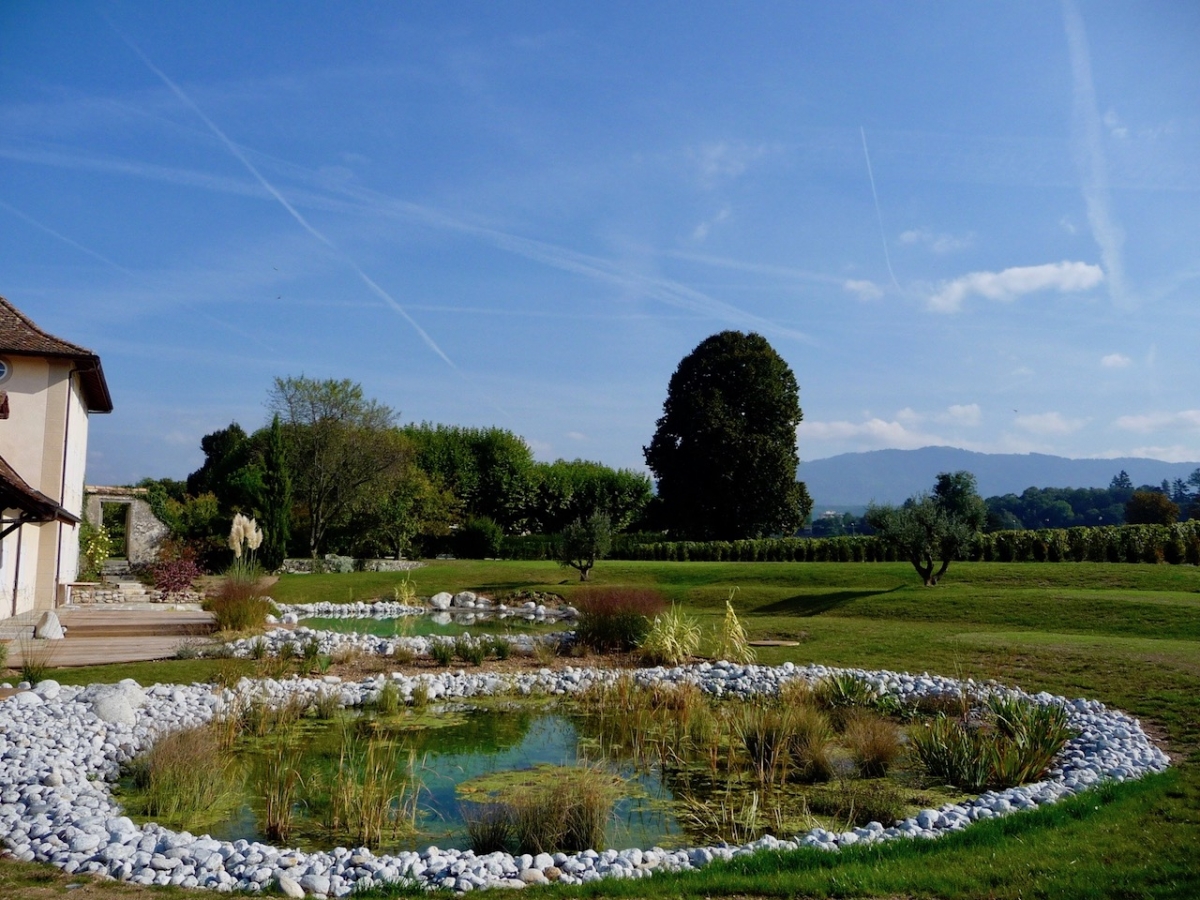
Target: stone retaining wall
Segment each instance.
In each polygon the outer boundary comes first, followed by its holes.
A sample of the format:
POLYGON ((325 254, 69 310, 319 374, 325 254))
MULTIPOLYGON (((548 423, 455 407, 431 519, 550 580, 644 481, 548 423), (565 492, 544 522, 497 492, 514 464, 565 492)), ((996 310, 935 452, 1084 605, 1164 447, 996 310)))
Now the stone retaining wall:
POLYGON ((154 589, 131 590, 107 586, 99 588, 89 588, 75 589, 71 595, 72 603, 78 605, 116 605, 133 602, 142 603, 200 603, 203 599, 203 595, 194 591, 169 593, 154 589))
POLYGON ((424 563, 420 561, 398 559, 359 559, 329 554, 315 561, 309 558, 286 558, 278 571, 282 574, 313 574, 314 561, 318 570, 324 573, 342 573, 354 571, 393 572, 408 571, 422 567, 424 563))

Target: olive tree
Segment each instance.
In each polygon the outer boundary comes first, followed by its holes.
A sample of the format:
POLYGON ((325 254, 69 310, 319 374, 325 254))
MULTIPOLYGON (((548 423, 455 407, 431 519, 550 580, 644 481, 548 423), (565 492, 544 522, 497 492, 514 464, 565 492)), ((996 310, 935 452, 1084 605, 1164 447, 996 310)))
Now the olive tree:
POLYGON ((597 512, 585 518, 576 519, 565 527, 560 536, 559 543, 559 561, 561 566, 573 568, 580 572, 580 581, 587 581, 596 561, 607 555, 611 545, 611 523, 607 515, 597 512))
POLYGON ((867 511, 867 521, 875 529, 880 540, 895 548, 898 554, 909 561, 927 586, 935 586, 948 569, 950 562, 961 554, 973 536, 982 530, 987 521, 987 506, 977 492, 975 476, 967 471, 939 474, 933 492, 919 494, 909 499, 900 507, 872 505, 867 511))

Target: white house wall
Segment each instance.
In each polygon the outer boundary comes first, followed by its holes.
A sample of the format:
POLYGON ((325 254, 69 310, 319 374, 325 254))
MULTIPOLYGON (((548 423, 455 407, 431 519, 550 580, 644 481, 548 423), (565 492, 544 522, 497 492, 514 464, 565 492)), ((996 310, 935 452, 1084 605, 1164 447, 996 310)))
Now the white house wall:
MULTIPOLYGON (((29 485, 62 505, 68 511, 80 516, 82 512, 88 429, 88 416, 76 377, 71 375, 73 362, 14 356, 8 357, 13 372, 3 387, 9 397, 9 418, 0 423, 0 454, 29 485)), ((4 539, 0 573, 0 618, 36 609, 54 607, 60 594, 59 585, 75 580, 78 567, 78 528, 56 522, 24 526, 4 539), (17 565, 18 545, 21 559, 17 565)))
MULTIPOLYGON (((69 401, 68 424, 65 465, 64 492, 60 503, 69 512, 82 517, 84 501, 84 489, 87 455, 89 420, 77 377, 72 380, 69 401)), ((60 585, 76 580, 78 571, 79 549, 79 527, 58 524, 57 528, 61 537, 59 543, 58 581, 60 585)))

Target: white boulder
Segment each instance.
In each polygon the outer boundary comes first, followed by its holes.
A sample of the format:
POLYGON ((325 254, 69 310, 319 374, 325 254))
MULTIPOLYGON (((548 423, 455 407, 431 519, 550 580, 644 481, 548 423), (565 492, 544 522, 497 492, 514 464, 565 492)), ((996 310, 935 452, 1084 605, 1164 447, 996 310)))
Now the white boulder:
POLYGON ((47 610, 42 614, 34 628, 34 637, 38 639, 53 640, 60 640, 65 637, 65 633, 57 614, 51 610, 47 610))

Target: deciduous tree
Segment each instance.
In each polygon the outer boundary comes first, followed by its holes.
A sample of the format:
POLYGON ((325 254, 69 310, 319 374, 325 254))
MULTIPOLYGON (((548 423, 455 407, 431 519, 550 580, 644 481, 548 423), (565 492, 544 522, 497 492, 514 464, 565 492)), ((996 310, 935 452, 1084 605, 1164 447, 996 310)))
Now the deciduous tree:
POLYGON ((792 533, 805 521, 812 503, 803 484, 797 481, 796 427, 802 419, 796 379, 789 366, 762 336, 727 330, 706 339, 681 361, 669 383, 666 401, 651 442, 643 449, 647 464, 654 473, 668 527, 675 537, 700 540, 724 540, 792 533))
POLYGON ((269 406, 281 418, 294 480, 294 490, 307 518, 309 551, 314 558, 320 553, 329 527, 361 504, 365 495, 402 460, 404 450, 393 438, 394 411, 385 405, 365 398, 361 385, 347 380, 316 380, 301 376, 276 379, 269 397, 269 406))
POLYGON ((977 493, 975 477, 970 472, 939 473, 933 494, 919 494, 898 507, 872 505, 868 510, 867 520, 876 531, 880 539, 896 548, 897 552, 912 564, 926 586, 935 586, 947 570, 951 561, 959 555, 973 535, 981 531, 987 520, 987 507, 977 493))

